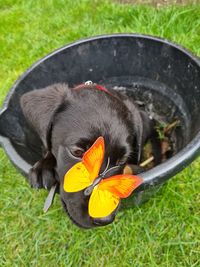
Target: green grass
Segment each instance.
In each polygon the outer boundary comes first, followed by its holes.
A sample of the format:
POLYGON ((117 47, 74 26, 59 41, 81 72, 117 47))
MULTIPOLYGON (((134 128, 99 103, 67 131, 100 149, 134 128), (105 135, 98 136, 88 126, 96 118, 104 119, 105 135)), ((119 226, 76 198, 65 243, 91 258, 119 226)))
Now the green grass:
MULTIPOLYGON (((0 266, 92 266, 97 267, 140 266, 151 267, 162 266, 166 267, 185 266, 192 267, 200 265, 200 159, 196 160, 189 167, 169 181, 154 197, 139 208, 124 209, 119 212, 114 223, 106 227, 88 231, 77 229, 65 215, 57 195, 55 204, 47 214, 43 214, 42 209, 47 192, 43 190, 37 191, 31 189, 25 180, 10 163, 3 151, 0 148, 0 181, 1 185, 0 194, 0 266)), ((53 50, 80 38, 92 36, 100 34, 122 32, 136 32, 160 36, 181 44, 200 56, 200 5, 180 7, 180 6, 157 9, 150 6, 140 6, 122 5, 110 2, 100 1, 29 0, 0 0, 0 103, 2 103, 11 85, 24 70, 37 60, 53 50)))

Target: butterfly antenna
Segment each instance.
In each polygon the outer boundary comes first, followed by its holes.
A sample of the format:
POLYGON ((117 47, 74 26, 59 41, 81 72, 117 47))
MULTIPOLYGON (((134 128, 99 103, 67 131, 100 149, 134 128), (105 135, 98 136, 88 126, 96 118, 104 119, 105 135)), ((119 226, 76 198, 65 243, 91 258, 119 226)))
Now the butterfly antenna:
POLYGON ((108 157, 108 159, 106 167, 102 174, 103 177, 106 173, 108 169, 110 162, 110 157, 108 157))
POLYGON ((116 166, 112 167, 105 172, 104 175, 105 175, 112 171, 116 169, 116 170, 119 169, 119 166, 116 166))

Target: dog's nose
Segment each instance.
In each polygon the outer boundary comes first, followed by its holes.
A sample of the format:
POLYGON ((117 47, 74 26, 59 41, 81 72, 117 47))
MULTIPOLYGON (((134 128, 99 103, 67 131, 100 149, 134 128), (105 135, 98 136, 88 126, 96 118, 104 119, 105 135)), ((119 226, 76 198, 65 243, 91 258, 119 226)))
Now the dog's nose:
POLYGON ((94 225, 99 226, 104 226, 113 222, 115 218, 115 211, 114 213, 106 217, 100 218, 94 218, 93 221, 94 225))

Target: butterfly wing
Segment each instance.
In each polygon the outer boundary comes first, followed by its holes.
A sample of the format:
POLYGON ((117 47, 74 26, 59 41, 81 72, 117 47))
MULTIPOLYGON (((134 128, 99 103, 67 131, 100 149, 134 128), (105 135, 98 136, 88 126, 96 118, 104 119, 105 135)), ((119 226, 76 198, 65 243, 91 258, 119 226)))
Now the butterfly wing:
POLYGON ((64 178, 64 183, 63 187, 66 192, 77 192, 84 189, 89 186, 91 185, 94 180, 98 175, 103 161, 105 150, 104 138, 103 137, 99 137, 95 142, 85 153, 83 157, 82 161, 74 165, 66 174, 64 178))
POLYGON ((85 153, 83 157, 82 161, 85 166, 90 174, 90 179, 92 183, 96 177, 97 178, 103 161, 105 150, 105 146, 104 139, 103 137, 99 137, 91 147, 85 153))
POLYGON ((65 192, 77 192, 84 189, 84 188, 88 187, 91 183, 90 179, 90 175, 87 169, 83 163, 82 162, 78 162, 65 174, 63 187, 65 192))
POLYGON ((118 175, 107 178, 101 181, 99 185, 99 190, 107 190, 120 197, 121 198, 127 198, 143 181, 143 179, 134 175, 124 174, 122 175, 118 175))
POLYGON ((118 207, 120 200, 120 198, 116 195, 112 193, 107 190, 100 190, 99 191, 98 186, 94 188, 90 198, 89 201, 88 211, 90 216, 94 218, 100 218, 105 217, 109 215, 118 207))
POLYGON ((116 209, 119 204, 120 200, 120 198, 125 198, 129 196, 133 191, 135 189, 143 182, 142 178, 136 176, 130 175, 117 175, 103 180, 94 188, 89 201, 89 215, 94 218, 98 218, 105 217, 109 215, 116 209))

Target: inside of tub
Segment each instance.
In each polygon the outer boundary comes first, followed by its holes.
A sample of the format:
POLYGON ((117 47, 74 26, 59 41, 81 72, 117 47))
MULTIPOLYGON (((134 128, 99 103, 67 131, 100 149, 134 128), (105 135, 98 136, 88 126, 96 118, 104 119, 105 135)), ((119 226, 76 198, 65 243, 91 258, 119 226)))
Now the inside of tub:
MULTIPOLYGON (((170 88, 159 82, 140 77, 129 77, 126 76, 122 77, 115 77, 108 79, 99 81, 99 83, 109 88, 113 88, 123 94, 134 100, 139 107, 141 109, 147 112, 148 116, 155 121, 155 126, 161 146, 161 162, 163 162, 170 158, 183 148, 188 142, 190 138, 191 121, 189 112, 187 111, 187 107, 181 96, 176 93, 170 88)), ((149 169, 155 166, 151 145, 148 141, 143 149, 143 153, 140 166, 148 170, 149 169)))

